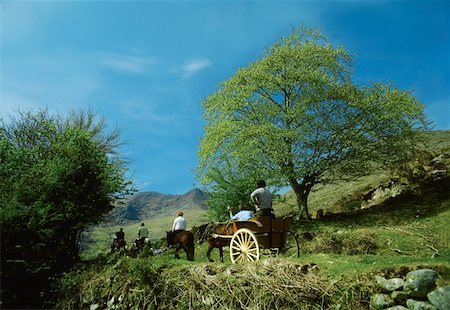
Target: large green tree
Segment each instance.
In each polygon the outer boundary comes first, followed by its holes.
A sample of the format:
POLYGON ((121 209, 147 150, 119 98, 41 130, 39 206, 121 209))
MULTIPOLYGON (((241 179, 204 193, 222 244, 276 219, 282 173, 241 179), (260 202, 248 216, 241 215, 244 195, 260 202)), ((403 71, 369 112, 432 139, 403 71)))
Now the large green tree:
POLYGON ((300 216, 309 218, 307 200, 312 187, 318 183, 366 173, 380 163, 392 162, 405 155, 414 143, 413 139, 418 131, 425 130, 427 123, 423 105, 408 91, 401 90, 391 84, 373 83, 366 85, 356 85, 352 80, 354 56, 342 47, 333 47, 319 31, 300 27, 268 49, 260 59, 239 70, 231 77, 220 85, 219 89, 204 100, 205 135, 201 140, 197 173, 200 181, 208 187, 217 184, 216 174, 230 164, 236 168, 243 165, 266 176, 269 170, 273 187, 290 186, 296 195, 300 216))
POLYGON ((94 113, 81 111, 72 113, 65 119, 51 115, 46 110, 35 112, 20 112, 2 123, 0 130, 0 200, 2 264, 2 299, 4 307, 38 307, 43 290, 48 282, 48 277, 68 269, 78 260, 80 231, 87 226, 98 222, 104 214, 113 208, 113 201, 127 194, 131 189, 131 185, 125 176, 125 165, 116 152, 120 143, 120 131, 114 130, 108 134, 106 123, 103 119, 96 120, 94 113))

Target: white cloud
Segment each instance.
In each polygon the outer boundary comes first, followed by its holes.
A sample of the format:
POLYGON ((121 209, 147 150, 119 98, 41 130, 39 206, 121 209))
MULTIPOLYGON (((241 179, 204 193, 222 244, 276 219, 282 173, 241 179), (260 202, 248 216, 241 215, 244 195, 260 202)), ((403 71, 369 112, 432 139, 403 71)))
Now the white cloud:
POLYGON ((149 56, 125 55, 107 55, 102 57, 101 62, 102 64, 119 71, 131 73, 144 73, 148 67, 153 65, 158 62, 155 57, 149 56))
POLYGON ((210 60, 206 58, 198 58, 200 59, 195 59, 186 61, 182 66, 181 69, 183 77, 189 77, 198 72, 202 70, 211 66, 212 64, 210 60))

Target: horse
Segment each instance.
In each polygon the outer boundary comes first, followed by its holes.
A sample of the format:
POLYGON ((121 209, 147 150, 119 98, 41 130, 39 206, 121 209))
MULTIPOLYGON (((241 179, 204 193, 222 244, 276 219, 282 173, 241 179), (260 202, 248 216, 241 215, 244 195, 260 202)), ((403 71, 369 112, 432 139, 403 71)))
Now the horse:
POLYGON ((215 238, 212 236, 213 234, 226 235, 233 235, 233 227, 232 223, 211 223, 207 224, 204 224, 198 227, 199 239, 199 243, 206 241, 208 242, 208 246, 207 257, 210 262, 215 262, 211 257, 211 253, 214 248, 218 248, 221 262, 223 262, 223 246, 229 246, 229 240, 219 238, 215 238))
POLYGON ((146 246, 151 249, 151 242, 149 238, 148 237, 144 237, 146 238, 136 239, 134 243, 136 246, 139 252, 143 250, 145 246, 146 246))
MULTIPOLYGON (((194 254, 195 250, 194 243, 194 236, 192 232, 190 231, 182 231, 175 236, 174 241, 174 246, 176 250, 175 253, 175 258, 179 260, 180 257, 178 253, 180 249, 184 249, 185 253, 186 251, 187 258, 190 262, 194 260, 194 254)), ((166 232, 168 237, 170 232, 166 232)))
POLYGON ((111 253, 115 251, 120 251, 122 249, 126 249, 126 241, 124 239, 120 239, 118 240, 114 240, 113 244, 111 246, 111 253))

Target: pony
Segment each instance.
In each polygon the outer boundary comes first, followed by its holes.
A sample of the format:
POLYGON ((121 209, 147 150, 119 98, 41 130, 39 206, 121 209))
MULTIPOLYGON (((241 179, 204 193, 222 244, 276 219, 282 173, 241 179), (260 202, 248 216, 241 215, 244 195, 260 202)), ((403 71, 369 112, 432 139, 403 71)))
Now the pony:
POLYGON ((207 255, 209 262, 215 262, 211 257, 211 253, 214 248, 218 248, 221 261, 223 264, 223 247, 229 246, 229 240, 225 239, 218 238, 214 238, 212 234, 227 235, 233 235, 233 227, 232 223, 210 223, 199 226, 198 230, 199 238, 199 243, 206 241, 208 242, 208 248, 207 255))
POLYGON ((151 242, 149 238, 147 236, 146 238, 136 239, 134 243, 136 246, 139 252, 143 250, 145 246, 146 246, 151 249, 151 242))
MULTIPOLYGON (((192 232, 190 231, 182 231, 175 236, 174 241, 174 246, 176 250, 175 253, 175 258, 179 260, 180 257, 178 253, 180 249, 182 249, 186 252, 187 258, 190 262, 194 260, 194 254, 195 250, 194 243, 194 236, 192 232)), ((166 232, 168 237, 170 232, 166 232)))
POLYGON ((111 246, 111 253, 115 251, 121 251, 119 250, 125 249, 126 251, 126 241, 124 239, 120 239, 118 240, 114 240, 113 244, 111 246))

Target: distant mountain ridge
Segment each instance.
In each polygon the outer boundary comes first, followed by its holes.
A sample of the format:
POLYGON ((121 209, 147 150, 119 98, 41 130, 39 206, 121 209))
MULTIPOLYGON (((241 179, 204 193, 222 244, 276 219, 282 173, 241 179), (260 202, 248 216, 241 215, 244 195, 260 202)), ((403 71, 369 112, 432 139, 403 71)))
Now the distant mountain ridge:
POLYGON ((124 200, 120 201, 118 205, 107 215, 104 221, 109 222, 121 223, 126 222, 133 222, 167 216, 168 215, 174 215, 179 210, 206 210, 207 208, 205 202, 208 197, 208 195, 199 189, 192 189, 192 190, 182 195, 163 194, 156 192, 139 192, 124 200))

